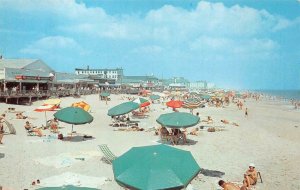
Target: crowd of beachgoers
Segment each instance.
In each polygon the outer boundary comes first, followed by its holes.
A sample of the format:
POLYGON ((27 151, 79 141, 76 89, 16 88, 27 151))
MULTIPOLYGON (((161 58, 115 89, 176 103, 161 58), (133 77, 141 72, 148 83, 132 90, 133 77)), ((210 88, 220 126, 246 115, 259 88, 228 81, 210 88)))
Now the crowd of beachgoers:
POLYGON ((106 155, 99 149, 99 145, 105 144, 117 158, 133 147, 165 144, 171 147, 191 152, 200 169, 183 188, 190 189, 223 189, 227 190, 248 189, 300 189, 300 174, 297 167, 300 163, 299 101, 293 100, 284 100, 261 94, 255 93, 218 90, 209 92, 197 92, 171 91, 157 92, 145 91, 139 95, 101 93, 96 95, 86 95, 79 98, 67 97, 55 99, 37 101, 30 105, 15 105, 0 103, 0 185, 4 189, 36 189, 44 187, 56 187, 70 185, 77 187, 88 187, 98 189, 129 189, 116 182, 114 172, 111 164, 107 164, 106 155), (71 106, 79 107, 94 118, 84 123, 75 123, 65 122, 57 116, 57 112, 71 106), (164 118, 159 119, 164 115, 173 113, 187 113, 197 119, 193 124, 188 124, 177 127, 162 124, 164 118), (127 102, 133 102, 139 105, 131 110, 119 113, 123 108, 116 107, 127 102))

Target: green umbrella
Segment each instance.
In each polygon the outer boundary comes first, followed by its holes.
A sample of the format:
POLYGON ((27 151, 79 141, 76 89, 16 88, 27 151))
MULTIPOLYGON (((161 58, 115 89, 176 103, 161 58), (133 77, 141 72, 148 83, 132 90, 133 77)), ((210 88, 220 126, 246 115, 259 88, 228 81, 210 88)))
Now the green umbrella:
POLYGON ((156 121, 160 124, 166 127, 175 128, 185 128, 190 127, 195 125, 199 123, 200 118, 189 113, 181 112, 171 112, 173 113, 162 114, 156 121))
POLYGON ((87 112, 81 108, 77 107, 68 107, 57 111, 54 115, 54 117, 58 119, 60 121, 67 123, 72 124, 72 132, 73 130, 73 125, 78 125, 83 124, 90 123, 93 121, 93 117, 87 112))
POLYGON ((122 185, 125 186, 136 189, 148 190, 169 189, 182 188, 188 185, 191 180, 200 172, 200 168, 190 152, 167 146, 162 144, 160 145, 156 145, 140 147, 134 147, 113 161, 113 169, 115 180, 122 185))
POLYGON ((211 96, 207 94, 208 95, 201 95, 201 98, 207 100, 208 100, 212 97, 211 96))
POLYGON ((110 95, 110 93, 106 92, 102 92, 101 91, 100 96, 105 97, 111 96, 110 95))
POLYGON ((98 190, 94 188, 82 187, 78 187, 71 185, 66 185, 68 186, 56 187, 45 187, 37 189, 39 190, 61 190, 59 189, 68 190, 98 190))
POLYGON ((151 100, 155 100, 160 99, 160 96, 158 95, 151 95, 150 98, 151 100))
POLYGON ((118 105, 108 110, 108 115, 110 116, 114 116, 123 115, 132 111, 139 108, 140 107, 139 104, 131 101, 130 102, 126 102, 118 105))

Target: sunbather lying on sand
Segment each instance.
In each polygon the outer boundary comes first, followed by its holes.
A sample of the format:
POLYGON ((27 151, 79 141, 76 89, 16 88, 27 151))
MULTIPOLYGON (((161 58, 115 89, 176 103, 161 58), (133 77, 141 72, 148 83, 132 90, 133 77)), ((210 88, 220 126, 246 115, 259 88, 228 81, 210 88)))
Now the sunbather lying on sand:
POLYGON ((229 121, 224 119, 220 121, 225 124, 229 124, 229 121))
POLYGON ((211 116, 208 116, 207 120, 202 120, 202 122, 206 122, 208 124, 212 124, 213 122, 213 118, 212 120, 211 116))
POLYGON ((198 134, 199 128, 195 128, 188 134, 198 136, 198 134))
POLYGON ((220 180, 218 183, 220 187, 221 186, 223 189, 224 190, 247 190, 247 188, 243 186, 242 187, 238 187, 238 186, 232 183, 223 181, 224 180, 220 180))
POLYGON ((227 120, 224 119, 220 121, 225 124, 230 124, 235 126, 239 126, 240 125, 234 122, 231 123, 227 120))
POLYGON ((17 113, 16 115, 16 119, 25 119, 29 117, 25 116, 21 113, 17 113))

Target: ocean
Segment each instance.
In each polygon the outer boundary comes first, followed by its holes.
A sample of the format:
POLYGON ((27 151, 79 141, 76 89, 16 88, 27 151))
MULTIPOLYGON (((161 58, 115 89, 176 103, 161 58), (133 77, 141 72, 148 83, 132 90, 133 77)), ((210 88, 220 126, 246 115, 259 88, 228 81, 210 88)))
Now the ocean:
POLYGON ((274 96, 287 99, 291 99, 300 100, 300 90, 255 90, 255 92, 259 92, 267 95, 274 96))

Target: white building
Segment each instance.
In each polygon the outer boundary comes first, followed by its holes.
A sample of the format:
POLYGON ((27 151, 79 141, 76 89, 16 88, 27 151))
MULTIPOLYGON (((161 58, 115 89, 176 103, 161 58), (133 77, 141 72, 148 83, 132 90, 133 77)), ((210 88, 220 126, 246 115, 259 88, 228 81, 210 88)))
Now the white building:
POLYGON ((207 89, 212 89, 216 88, 216 85, 213 83, 208 82, 207 85, 207 89))
POLYGON ((205 81, 197 81, 195 82, 190 82, 189 89, 191 90, 195 90, 206 89, 207 87, 207 82, 205 81))
POLYGON ((108 79, 116 81, 121 80, 123 76, 123 70, 122 68, 108 69, 90 69, 88 65, 87 69, 83 69, 77 68, 76 67, 75 72, 78 76, 80 74, 87 75, 99 78, 100 79, 108 79))

